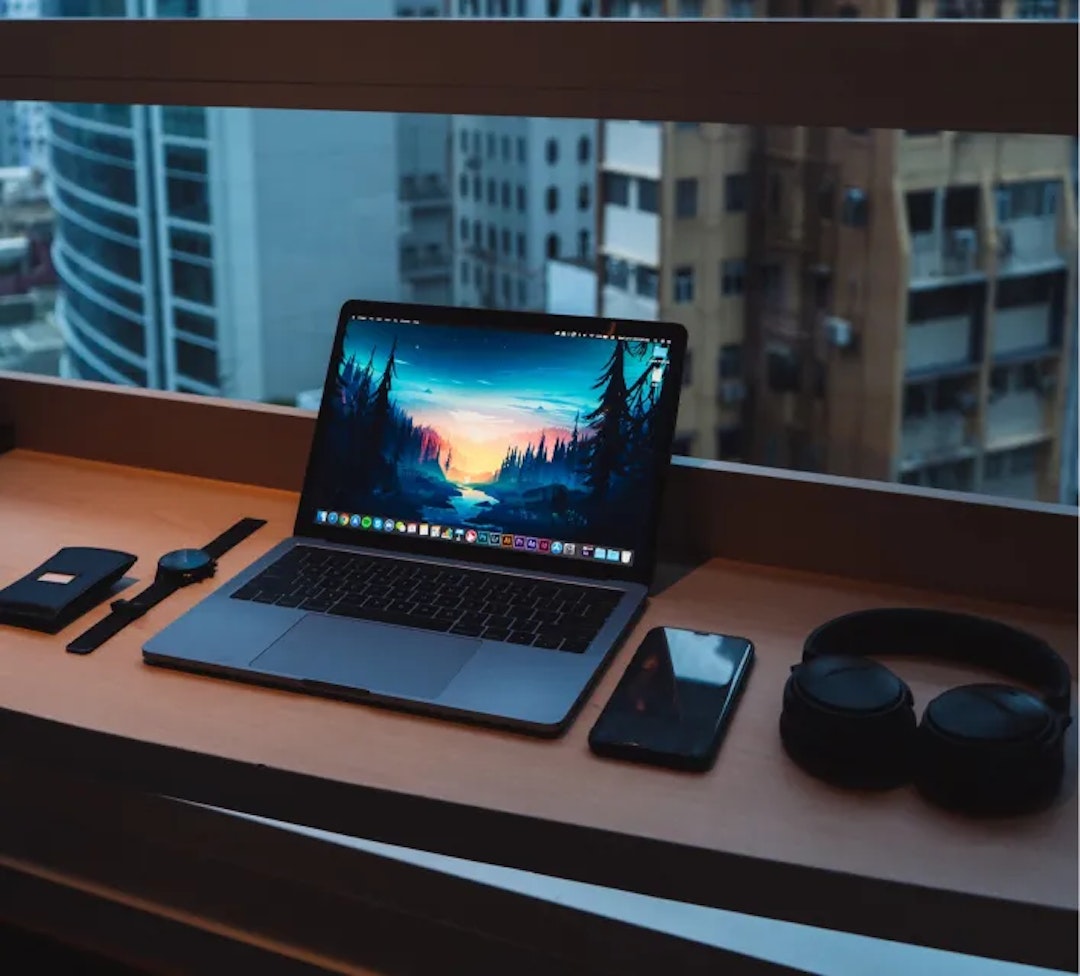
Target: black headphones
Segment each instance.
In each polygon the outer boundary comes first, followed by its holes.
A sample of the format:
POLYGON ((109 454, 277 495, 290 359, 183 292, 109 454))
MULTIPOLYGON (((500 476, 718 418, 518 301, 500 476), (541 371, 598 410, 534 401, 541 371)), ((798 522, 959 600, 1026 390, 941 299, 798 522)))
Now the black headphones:
POLYGON ((847 614, 819 626, 805 641, 802 663, 794 666, 785 686, 780 724, 781 741, 790 757, 810 774, 841 786, 882 789, 913 780, 920 792, 938 804, 972 814, 1013 814, 1046 807, 1058 791, 1064 774, 1065 732, 1070 723, 1070 671, 1060 656, 1043 640, 1002 623, 975 616, 925 609, 876 609, 847 614), (969 684, 946 691, 928 704, 917 726, 910 688, 892 671, 867 657, 871 654, 933 657, 986 666, 1039 689, 1039 696, 1007 684, 969 684))

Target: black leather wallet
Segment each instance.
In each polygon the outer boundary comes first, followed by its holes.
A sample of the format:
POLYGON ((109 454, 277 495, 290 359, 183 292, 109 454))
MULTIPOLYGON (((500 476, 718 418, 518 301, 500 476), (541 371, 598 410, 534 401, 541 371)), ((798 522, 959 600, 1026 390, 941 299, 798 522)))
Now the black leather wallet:
POLYGON ((55 633, 109 596, 113 586, 135 562, 137 557, 128 553, 103 549, 80 547, 70 547, 62 549, 30 573, 0 591, 0 623, 55 633))

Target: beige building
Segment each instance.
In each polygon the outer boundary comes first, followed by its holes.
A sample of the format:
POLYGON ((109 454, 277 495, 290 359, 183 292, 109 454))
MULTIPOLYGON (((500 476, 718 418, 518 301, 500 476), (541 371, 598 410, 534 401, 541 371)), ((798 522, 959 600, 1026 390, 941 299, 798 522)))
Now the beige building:
MULTIPOLYGON (((623 122, 602 125, 601 314, 665 318, 685 323, 691 336, 690 368, 678 422, 679 452, 922 485, 1048 499, 1058 498, 1070 334, 1075 317, 1076 253, 1075 147, 1073 138, 952 132, 623 122)), ((960 16, 945 0, 814 4, 816 16, 960 16)), ((1005 2, 980 6, 982 16, 1058 16, 1058 4, 1005 2)), ((806 16, 800 0, 771 0, 768 16, 806 16)), ((730 3, 702 0, 703 16, 728 16, 730 3)))

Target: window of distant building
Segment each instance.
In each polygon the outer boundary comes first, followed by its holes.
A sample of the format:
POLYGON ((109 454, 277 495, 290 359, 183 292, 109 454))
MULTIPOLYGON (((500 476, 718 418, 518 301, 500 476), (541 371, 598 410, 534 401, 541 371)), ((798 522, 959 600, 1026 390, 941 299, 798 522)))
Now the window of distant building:
POLYGON ((516 190, 517 208, 519 212, 524 213, 526 209, 526 190, 524 186, 519 185, 516 190))
POLYGON ((675 210, 677 218, 693 218, 697 216, 698 202, 698 180, 693 178, 681 178, 676 181, 675 190, 675 210))
POLYGON ((679 0, 677 13, 678 17, 689 19, 703 17, 703 0, 679 0))
POLYGON ((522 233, 518 233, 516 241, 517 247, 517 257, 522 260, 526 259, 527 251, 526 236, 522 233))
POLYGON ((861 188, 845 187, 841 212, 841 219, 844 224, 854 227, 866 226, 868 219, 868 203, 866 194, 861 188))
POLYGON ((547 8, 548 12, 548 17, 555 18, 559 17, 561 12, 561 0, 548 0, 547 8))
POLYGON ((589 258, 591 251, 591 236, 589 230, 580 230, 578 237, 578 254, 580 259, 585 260, 589 258))
POLYGON ((558 188, 554 186, 550 186, 546 191, 545 197, 545 201, 547 212, 553 214, 558 210, 559 200, 558 188))
POLYGON ((511 205, 511 187, 509 182, 503 181, 501 188, 501 206, 505 209, 510 209, 511 205))
POLYGON ((629 193, 630 181, 628 177, 622 174, 606 172, 603 175, 603 197, 605 203, 625 207, 629 206, 629 193))
POLYGON ((638 209, 643 212, 659 214, 659 181, 651 179, 641 178, 637 180, 638 200, 638 209))
POLYGON ((545 157, 547 162, 553 165, 558 162, 559 156, 559 145, 557 140, 553 138, 549 138, 546 142, 545 151, 545 157))
POLYGON ((583 183, 579 186, 578 193, 578 198, 577 202, 579 210, 584 211, 588 210, 591 202, 591 193, 589 184, 583 183))
POLYGON ((721 379, 734 379, 742 376, 742 344, 724 344, 720 350, 718 364, 718 371, 721 379))
POLYGON ((635 282, 637 294, 645 298, 654 299, 658 297, 659 277, 656 269, 645 265, 638 265, 635 271, 635 282))
POLYGON ((748 205, 748 178, 746 174, 730 174, 725 177, 725 210, 730 213, 745 212, 748 205))
POLYGON ((721 262, 721 295, 726 296, 735 296, 743 294, 745 289, 746 263, 744 259, 728 259, 721 262))
POLYGON ((522 137, 517 137, 517 155, 519 163, 525 163, 527 158, 527 151, 526 140, 522 137))
POLYGON ((546 254, 549 259, 558 259, 560 254, 560 243, 558 235, 553 233, 548 235, 546 239, 546 254))
POLYGON ((690 266, 679 266, 674 269, 673 280, 673 298, 676 303, 688 303, 694 301, 694 269, 690 266))
POLYGON ((591 155, 591 144, 590 139, 586 136, 581 136, 578 142, 578 161, 581 163, 588 163, 591 155))

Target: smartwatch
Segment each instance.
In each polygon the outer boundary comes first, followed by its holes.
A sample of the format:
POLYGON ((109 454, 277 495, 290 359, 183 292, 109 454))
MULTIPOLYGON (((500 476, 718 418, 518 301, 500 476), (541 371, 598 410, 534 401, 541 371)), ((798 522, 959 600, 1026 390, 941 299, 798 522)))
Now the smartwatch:
POLYGON ((180 549, 165 554, 159 560, 154 581, 150 586, 130 599, 119 599, 111 603, 111 613, 67 644, 67 651, 82 655, 89 654, 129 624, 143 615, 178 589, 206 580, 215 575, 217 559, 265 524, 265 519, 246 518, 239 521, 201 549, 180 549))

